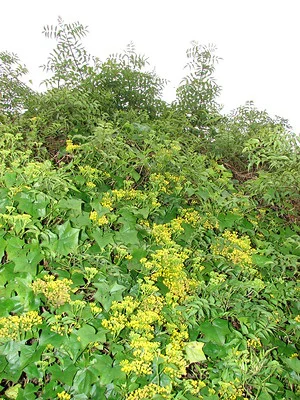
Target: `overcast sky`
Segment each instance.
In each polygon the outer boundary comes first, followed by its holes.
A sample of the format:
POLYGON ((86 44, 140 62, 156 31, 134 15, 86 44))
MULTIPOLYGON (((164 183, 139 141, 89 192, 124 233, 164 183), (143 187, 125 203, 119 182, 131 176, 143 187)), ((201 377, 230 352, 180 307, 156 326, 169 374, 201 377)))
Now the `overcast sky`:
POLYGON ((215 74, 217 81, 223 88, 220 100, 224 107, 224 111, 229 111, 252 99, 259 109, 265 109, 272 115, 276 114, 289 120, 296 133, 300 133, 300 32, 299 28, 300 0, 106 0, 2 0, 0 9, 1 13, 0 32, 0 51, 6 50, 17 53, 30 70, 30 76, 36 87, 44 75, 38 67, 45 62, 55 43, 44 38, 41 32, 44 25, 56 24, 59 15, 67 22, 79 21, 89 27, 89 34, 84 43, 91 53, 103 60, 111 53, 122 51, 131 40, 135 43, 137 51, 148 56, 151 64, 160 76, 170 80, 169 88, 166 92, 166 100, 173 100, 174 88, 184 75, 183 68, 186 62, 185 52, 193 39, 203 44, 214 43, 217 47, 217 53, 223 60, 219 63, 215 74))

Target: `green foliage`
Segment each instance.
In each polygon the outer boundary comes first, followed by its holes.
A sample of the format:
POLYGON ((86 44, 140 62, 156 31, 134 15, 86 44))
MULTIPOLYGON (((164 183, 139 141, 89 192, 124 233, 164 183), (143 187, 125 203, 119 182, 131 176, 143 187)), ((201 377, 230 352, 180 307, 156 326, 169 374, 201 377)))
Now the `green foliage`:
POLYGON ((242 106, 233 111, 228 115, 219 120, 215 127, 215 134, 213 142, 209 146, 210 151, 216 156, 221 158, 223 161, 231 164, 240 170, 247 169, 248 163, 247 155, 243 150, 248 140, 260 138, 262 132, 267 129, 269 132, 274 130, 276 131, 280 130, 288 133, 289 126, 285 120, 279 118, 273 119, 269 116, 267 112, 258 110, 252 102, 248 102, 243 106, 242 106))
POLYGON ((47 27, 44 32, 58 40, 58 49, 49 58, 48 68, 53 74, 49 81, 50 89, 31 98, 26 112, 13 110, 17 118, 10 121, 10 110, 4 110, 0 127, 0 395, 5 399, 149 399, 213 400, 222 399, 297 399, 299 395, 299 343, 300 309, 297 276, 300 251, 296 209, 298 204, 299 144, 284 122, 273 120, 252 107, 240 108, 237 113, 220 119, 215 101, 218 90, 212 79, 215 61, 209 50, 197 46, 189 53, 195 70, 178 92, 178 103, 170 106, 159 101, 163 83, 154 73, 145 72, 146 59, 129 47, 123 55, 115 55, 96 67, 87 67, 89 58, 79 42, 87 30, 78 23, 66 25, 60 18, 58 27, 47 27), (245 170, 253 178, 244 183, 234 179, 245 170), (229 151, 235 139, 236 151, 229 151), (197 92, 202 101, 197 105, 197 92))
POLYGON ((78 22, 66 24, 60 16, 58 19, 58 25, 54 26, 45 26, 43 32, 46 38, 55 39, 57 43, 56 47, 49 56, 47 63, 43 67, 44 70, 53 74, 51 78, 45 80, 46 85, 53 87, 58 87, 65 86, 70 89, 76 87, 86 76, 89 70, 89 65, 90 57, 80 41, 87 33, 87 28, 78 22))
POLYGON ((297 203, 300 199, 299 186, 300 164, 299 140, 296 136, 288 132, 280 126, 272 129, 271 127, 261 128, 258 135, 246 141, 243 151, 248 157, 248 170, 255 169, 258 173, 258 178, 254 181, 248 182, 249 190, 253 190, 253 193, 262 197, 267 203, 279 205, 293 202, 297 203))
POLYGON ((182 81, 176 92, 176 104, 180 111, 186 115, 187 121, 192 127, 192 132, 205 138, 208 133, 208 129, 215 121, 218 116, 218 112, 220 108, 217 103, 216 99, 220 93, 220 87, 215 81, 213 75, 216 64, 220 58, 214 55, 215 47, 211 45, 207 46, 201 46, 196 42, 192 42, 192 47, 187 50, 187 58, 191 60, 185 65, 189 72, 182 81))
POLYGON ((4 114, 13 120, 19 112, 23 111, 26 106, 26 102, 28 101, 28 97, 32 95, 30 88, 22 81, 22 77, 29 72, 26 67, 20 63, 18 56, 12 53, 6 52, 0 52, 0 118, 2 119, 4 114))
POLYGON ((136 53, 134 45, 131 42, 123 53, 110 55, 106 61, 102 63, 95 75, 91 76, 83 82, 85 90, 92 90, 92 97, 101 103, 101 107, 102 111, 112 117, 116 111, 127 111, 134 110, 139 114, 144 111, 149 117, 153 118, 160 114, 164 103, 161 99, 162 92, 166 81, 158 77, 155 71, 150 71, 144 70, 149 63, 146 57, 136 53))

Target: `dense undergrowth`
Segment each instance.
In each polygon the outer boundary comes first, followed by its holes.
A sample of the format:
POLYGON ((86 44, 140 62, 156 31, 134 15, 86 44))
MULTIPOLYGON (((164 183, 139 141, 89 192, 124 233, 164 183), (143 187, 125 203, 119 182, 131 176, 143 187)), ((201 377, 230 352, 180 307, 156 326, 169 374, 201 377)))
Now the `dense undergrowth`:
POLYGON ((212 78, 214 60, 212 50, 196 45, 188 52, 194 72, 187 76, 178 90, 176 101, 169 106, 160 99, 163 81, 153 73, 143 72, 144 61, 133 49, 90 67, 89 57, 81 45, 71 41, 83 37, 85 30, 80 24, 66 25, 60 19, 58 28, 45 28, 46 34, 57 38, 56 60, 49 58, 47 67, 53 74, 48 83, 51 87, 43 94, 34 93, 19 80, 20 67, 13 69, 19 60, 8 53, 1 53, 1 83, 6 92, 1 99, 0 134, 0 392, 3 399, 128 399, 185 399, 297 399, 299 395, 299 288, 297 276, 300 251, 298 218, 299 196, 299 144, 283 120, 274 120, 250 104, 225 117, 220 114, 215 100, 219 89, 212 78), (62 47, 66 35, 68 46, 62 47))

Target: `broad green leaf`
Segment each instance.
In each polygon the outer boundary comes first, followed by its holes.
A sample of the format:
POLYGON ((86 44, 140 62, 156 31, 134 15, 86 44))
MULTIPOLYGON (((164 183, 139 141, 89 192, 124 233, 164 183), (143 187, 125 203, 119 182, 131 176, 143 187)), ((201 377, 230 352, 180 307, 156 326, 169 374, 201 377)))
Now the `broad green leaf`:
POLYGON ((58 239, 54 245, 54 249, 61 255, 65 256, 71 253, 76 251, 78 245, 79 239, 79 235, 80 229, 72 227, 69 221, 66 221, 65 223, 56 227, 56 229, 58 233, 58 239))
POLYGON ((104 232, 98 228, 91 234, 92 237, 96 242, 100 248, 104 248, 107 244, 113 244, 114 242, 113 237, 114 239, 114 234, 110 232, 104 232))
POLYGON ((242 218, 241 215, 230 213, 226 213, 228 214, 220 213, 218 217, 219 225, 222 230, 226 228, 230 228, 234 225, 236 221, 240 220, 242 218))
POLYGON ((300 373, 300 360, 296 358, 283 358, 283 362, 290 368, 297 373, 300 373))
POLYGON ((76 374, 73 381, 73 386, 77 393, 83 393, 89 396, 91 389, 92 384, 96 382, 98 378, 98 377, 95 373, 91 368, 87 368, 85 369, 79 370, 76 374))
POLYGON ((25 243, 23 240, 17 237, 11 237, 11 238, 7 240, 7 246, 6 250, 8 255, 8 259, 13 261, 14 260, 20 257, 23 247, 25 243))
POLYGON ((5 392, 6 397, 13 400, 17 399, 19 390, 21 388, 21 384, 17 384, 13 386, 12 386, 8 389, 5 392))
POLYGON ((81 343, 82 347, 86 347, 89 343, 97 341, 97 337, 95 328, 92 327, 92 326, 85 324, 77 331, 78 339, 80 338, 79 342, 81 343))
POLYGON ((76 215, 80 214, 82 210, 82 206, 83 202, 81 199, 71 198, 67 198, 69 199, 62 199, 58 202, 57 206, 62 209, 71 210, 75 211, 76 215))
POLYGON ((27 193, 21 192, 15 196, 18 203, 18 209, 23 212, 30 215, 35 218, 44 218, 48 212, 46 210, 48 205, 50 202, 50 198, 46 194, 42 193, 27 193))
POLYGON ((204 355, 203 349, 204 343, 195 341, 190 342, 186 343, 185 349, 186 353, 186 358, 190 363, 199 362, 206 360, 205 353, 204 355))
POLYGON ((9 188, 13 186, 16 182, 17 174, 14 172, 7 172, 6 174, 5 172, 4 179, 5 185, 9 188))
POLYGON ((115 237, 115 241, 121 243, 135 245, 139 244, 140 242, 138 238, 138 234, 137 230, 127 229, 122 228, 119 232, 116 232, 115 237))
POLYGON ((230 331, 228 327, 228 322, 225 320, 218 318, 211 323, 208 321, 206 321, 200 325, 200 328, 202 332, 205 336, 205 341, 209 341, 214 342, 221 345, 225 344, 225 340, 226 336, 230 333, 230 331))

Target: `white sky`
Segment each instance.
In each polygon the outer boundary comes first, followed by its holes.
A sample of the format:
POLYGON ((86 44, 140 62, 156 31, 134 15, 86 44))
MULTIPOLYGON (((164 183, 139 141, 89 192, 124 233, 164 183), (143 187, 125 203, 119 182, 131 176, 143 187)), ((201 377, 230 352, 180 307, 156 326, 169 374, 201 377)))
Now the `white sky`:
POLYGON ((173 100, 174 88, 184 75, 183 68, 186 62, 185 53, 191 41, 195 40, 202 44, 214 43, 217 47, 217 54, 223 59, 217 67, 216 74, 217 81, 223 88, 220 101, 224 106, 225 112, 244 104, 247 100, 253 100, 258 108, 265 109, 272 115, 276 114, 288 119, 296 132, 300 133, 300 31, 299 27, 300 7, 300 0, 115 0, 2 0, 0 8, 0 51, 7 50, 18 54, 29 69, 31 78, 37 87, 43 76, 38 66, 46 62, 47 57, 55 43, 43 37, 41 32, 44 25, 56 24, 59 15, 67 22, 79 21, 83 24, 89 26, 89 34, 83 43, 92 54, 104 60, 108 54, 122 51, 131 40, 135 43, 137 51, 148 56, 151 64, 160 76, 171 80, 169 88, 166 92, 166 100, 173 100))

